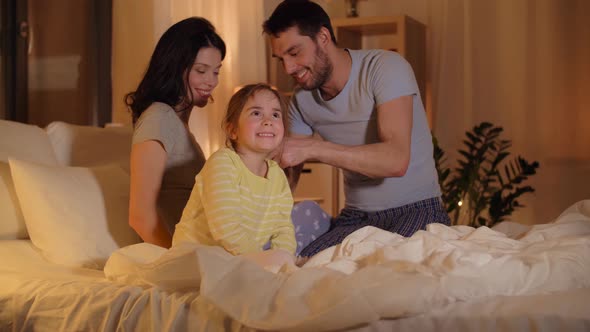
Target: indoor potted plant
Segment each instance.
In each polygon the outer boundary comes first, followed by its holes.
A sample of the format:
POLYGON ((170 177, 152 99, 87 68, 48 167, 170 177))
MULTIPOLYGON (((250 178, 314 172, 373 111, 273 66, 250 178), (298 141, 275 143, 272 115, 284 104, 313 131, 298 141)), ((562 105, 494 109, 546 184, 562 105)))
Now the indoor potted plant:
POLYGON ((459 151, 462 157, 455 168, 447 168, 445 154, 434 137, 434 157, 442 193, 443 202, 453 225, 460 224, 465 224, 473 227, 486 226, 490 227, 506 218, 516 209, 523 206, 517 199, 525 193, 535 192, 532 186, 522 184, 530 176, 534 175, 539 165, 538 161, 530 162, 520 156, 511 159, 507 159, 510 155, 511 141, 499 138, 504 128, 495 126, 488 122, 483 122, 466 133, 466 138, 463 142, 465 147, 459 151))

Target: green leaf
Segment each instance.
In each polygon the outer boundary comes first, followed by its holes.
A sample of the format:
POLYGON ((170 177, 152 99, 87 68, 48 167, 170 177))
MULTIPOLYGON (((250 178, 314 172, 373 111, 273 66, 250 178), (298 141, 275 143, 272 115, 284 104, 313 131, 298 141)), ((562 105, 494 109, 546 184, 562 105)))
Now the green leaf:
POLYGON ((476 144, 476 143, 480 143, 482 142, 480 138, 473 134, 472 133, 466 132, 466 135, 471 141, 472 142, 476 144))
POLYGON ((459 150, 459 153, 463 156, 464 156, 466 161, 469 161, 472 157, 473 156, 469 153, 463 150, 459 150))
POLYGON ((476 227, 484 225, 491 226, 503 220, 522 205, 517 199, 523 195, 535 191, 532 187, 523 185, 528 178, 536 173, 539 166, 539 162, 529 162, 520 156, 508 161, 509 150, 512 145, 511 140, 501 138, 504 129, 487 122, 482 122, 465 133, 466 139, 462 140, 464 149, 459 149, 460 156, 456 162, 457 166, 452 169, 445 166, 446 159, 433 134, 433 139, 435 163, 446 211, 452 214, 451 218, 455 223, 458 218, 461 208, 456 204, 462 199, 469 202, 468 206, 471 210, 469 214, 473 216, 469 223, 476 227), (489 214, 489 218, 482 217, 489 214))

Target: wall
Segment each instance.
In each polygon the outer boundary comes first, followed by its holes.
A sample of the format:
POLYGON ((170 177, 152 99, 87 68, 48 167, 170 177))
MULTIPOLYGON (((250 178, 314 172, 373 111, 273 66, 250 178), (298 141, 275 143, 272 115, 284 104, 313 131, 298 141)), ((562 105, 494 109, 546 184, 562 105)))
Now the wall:
MULTIPOLYGON (((523 201, 527 207, 516 212, 512 218, 523 223, 549 222, 575 201, 590 198, 590 95, 585 92, 590 90, 590 25, 586 22, 590 14, 590 2, 582 0, 563 1, 557 0, 523 1, 499 0, 491 1, 444 0, 368 0, 359 2, 360 15, 375 15, 408 14, 429 26, 428 47, 428 76, 431 83, 434 118, 434 133, 453 160, 459 157, 455 151, 460 147, 465 131, 481 121, 490 121, 505 128, 505 137, 513 141, 512 153, 530 160, 538 160, 542 166, 529 183, 537 190, 523 201)), ((344 2, 330 1, 331 15, 344 15, 344 2)))
POLYGON ((96 86, 96 62, 94 44, 96 40, 96 22, 90 14, 93 9, 93 2, 88 0, 77 1, 65 0, 59 0, 53 1, 51 6, 47 6, 46 1, 28 0, 28 14, 30 25, 28 57, 28 123, 44 126, 53 121, 59 120, 77 124, 88 124, 95 123, 93 116, 96 112, 96 104, 93 99, 96 86), (63 19, 64 15, 68 20, 63 19))
POLYGON ((127 0, 123 1, 113 1, 113 30, 112 43, 113 47, 112 68, 113 109, 112 122, 130 124, 132 118, 124 103, 125 94, 134 90, 137 86, 147 67, 153 49, 161 33, 162 25, 155 15, 162 12, 162 8, 158 8, 156 0, 127 0))

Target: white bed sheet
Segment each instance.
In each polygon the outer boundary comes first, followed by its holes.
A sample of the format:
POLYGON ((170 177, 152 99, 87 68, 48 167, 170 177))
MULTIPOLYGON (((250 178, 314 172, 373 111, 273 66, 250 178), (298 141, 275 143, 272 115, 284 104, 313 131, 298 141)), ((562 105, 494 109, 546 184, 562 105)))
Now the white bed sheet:
MULTIPOLYGON (((312 258, 300 269, 284 267, 277 274, 266 271, 241 257, 231 256, 221 248, 186 244, 166 251, 147 244, 134 245, 115 252, 104 267, 108 278, 130 285, 156 285, 168 290, 199 289, 202 295, 231 317, 245 325, 268 330, 290 330, 315 331, 349 328, 383 319, 398 319, 425 316, 456 304, 463 309, 462 303, 485 303, 489 299, 497 300, 501 296, 526 302, 525 296, 537 296, 541 299, 550 299, 558 292, 564 306, 576 307, 584 303, 575 295, 590 288, 590 200, 571 206, 553 223, 534 226, 516 238, 507 237, 504 233, 484 227, 476 229, 464 226, 451 227, 435 224, 407 239, 373 227, 366 227, 351 234, 339 245, 325 250, 312 258)), ((544 311, 542 307, 539 316, 558 316, 569 311, 544 311)), ((575 316, 585 321, 590 315, 589 310, 581 312, 575 311, 575 316)))
MULTIPOLYGON (((126 331, 253 331, 233 319, 194 292, 167 292, 147 286, 115 284, 104 277, 103 271, 71 268, 55 265, 45 260, 28 240, 0 241, 0 331, 71 331, 75 330, 126 331)), ((466 302, 456 302, 410 317, 376 320, 349 328, 357 332, 384 331, 581 331, 590 331, 590 288, 582 288, 545 294, 512 296, 493 296, 466 302)))
POLYGON ((230 320, 217 309, 200 299, 198 292, 176 293, 166 292, 155 289, 121 285, 106 280, 102 271, 79 268, 72 268, 56 265, 44 260, 29 240, 0 241, 0 331, 177 331, 217 331, 221 330, 242 331, 251 330, 230 320))
MULTIPOLYGON (((212 306, 198 301, 196 293, 173 294, 137 287, 116 285, 105 280, 102 271, 62 267, 45 261, 28 240, 0 241, 0 329, 1 330, 70 331, 74 330, 179 331, 189 330, 202 331, 248 331, 252 330, 230 319, 212 306)), ((548 331, 590 331, 590 288, 578 290, 533 296, 499 296, 466 303, 454 303, 442 308, 417 316, 392 320, 380 320, 352 328, 355 332, 384 331, 548 331)))
POLYGON ((437 331, 455 331, 474 332, 495 331, 510 332, 533 331, 590 331, 590 289, 579 289, 549 294, 528 296, 497 296, 476 301, 454 303, 443 308, 434 310, 422 315, 394 320, 380 320, 352 330, 356 332, 385 331, 410 332, 437 331))

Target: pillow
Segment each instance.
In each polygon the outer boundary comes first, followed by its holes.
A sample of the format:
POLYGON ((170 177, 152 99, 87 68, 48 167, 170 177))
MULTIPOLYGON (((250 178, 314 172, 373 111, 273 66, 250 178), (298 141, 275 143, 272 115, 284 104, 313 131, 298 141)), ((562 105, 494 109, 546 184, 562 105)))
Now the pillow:
POLYGON ((24 220, 19 204, 14 188, 9 166, 7 162, 0 161, 0 240, 24 239, 28 238, 28 234, 26 228, 24 220))
POLYGON ((45 128, 49 137, 59 163, 64 166, 78 166, 89 167, 115 163, 119 164, 124 170, 129 171, 129 162, 133 130, 131 126, 109 127, 105 128, 89 126, 74 125, 63 122, 52 122, 45 128))
POLYGON ((58 163, 51 144, 49 137, 46 131, 36 126, 10 121, 0 120, 0 161, 7 161, 11 158, 36 162, 51 165, 57 165, 58 163))
POLYGON ((0 240, 24 239, 28 238, 27 231, 20 207, 14 189, 12 179, 7 161, 10 158, 32 161, 52 165, 57 165, 57 160, 55 156, 47 133, 39 127, 5 120, 0 120, 0 240))
POLYGON ((42 253, 45 258, 52 262, 69 266, 101 269, 112 252, 121 247, 137 243, 141 240, 128 224, 129 175, 117 165, 109 165, 92 168, 49 166, 11 159, 9 163, 16 191, 31 241, 42 253))

